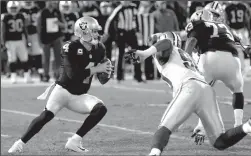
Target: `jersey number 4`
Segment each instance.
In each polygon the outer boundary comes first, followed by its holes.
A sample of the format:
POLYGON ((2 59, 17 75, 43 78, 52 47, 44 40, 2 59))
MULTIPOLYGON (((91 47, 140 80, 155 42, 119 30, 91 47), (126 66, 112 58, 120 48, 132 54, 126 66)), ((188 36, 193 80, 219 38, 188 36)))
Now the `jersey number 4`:
POLYGON ((205 23, 207 27, 212 27, 213 29, 213 34, 209 37, 213 38, 216 37, 219 37, 219 29, 224 29, 222 30, 226 32, 226 36, 233 41, 234 41, 234 38, 231 32, 227 27, 225 24, 221 23, 218 24, 217 22, 217 24, 209 22, 205 22, 205 23))

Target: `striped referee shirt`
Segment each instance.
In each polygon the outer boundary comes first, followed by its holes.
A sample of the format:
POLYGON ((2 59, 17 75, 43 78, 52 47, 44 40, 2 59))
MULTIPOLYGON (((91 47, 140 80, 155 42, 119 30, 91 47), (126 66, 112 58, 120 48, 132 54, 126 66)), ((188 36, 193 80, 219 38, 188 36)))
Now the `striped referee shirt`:
POLYGON ((136 30, 136 31, 138 30, 137 15, 137 8, 135 4, 132 3, 128 5, 130 6, 124 6, 120 4, 120 5, 115 8, 110 16, 107 20, 105 25, 104 32, 106 34, 108 34, 110 30, 112 24, 116 24, 114 26, 118 29, 126 31, 136 30))
POLYGON ((148 46, 148 39, 154 32, 154 18, 152 13, 146 12, 148 13, 138 13, 137 18, 138 19, 139 31, 142 36, 142 44, 141 41, 139 46, 148 46))

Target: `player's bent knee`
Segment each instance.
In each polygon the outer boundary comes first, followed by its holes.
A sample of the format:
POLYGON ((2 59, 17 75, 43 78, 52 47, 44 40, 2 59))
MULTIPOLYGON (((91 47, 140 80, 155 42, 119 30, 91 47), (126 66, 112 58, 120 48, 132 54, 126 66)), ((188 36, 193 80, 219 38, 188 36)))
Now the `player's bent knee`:
POLYGON ((102 104, 104 103, 97 103, 93 108, 90 114, 90 115, 99 116, 102 118, 103 117, 104 117, 107 112, 107 108, 102 104))
POLYGON ((37 125, 33 126, 36 128, 36 133, 47 123, 54 118, 54 114, 50 111, 46 109, 38 116, 38 117, 34 119, 34 123, 37 125))

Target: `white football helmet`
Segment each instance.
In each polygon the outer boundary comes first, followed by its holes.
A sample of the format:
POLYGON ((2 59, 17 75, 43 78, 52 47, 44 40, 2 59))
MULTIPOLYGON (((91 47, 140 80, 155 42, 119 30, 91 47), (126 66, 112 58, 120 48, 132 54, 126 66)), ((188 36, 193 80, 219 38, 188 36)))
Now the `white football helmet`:
POLYGON ((225 16, 224 12, 223 7, 218 1, 213 1, 215 2, 208 3, 204 8, 204 10, 206 10, 210 11, 213 15, 213 21, 218 22, 224 22, 225 20, 225 16))
POLYGON ((59 8, 60 12, 65 13, 63 14, 68 14, 72 12, 72 2, 70 1, 60 1, 59 4, 59 8))
POLYGON ((154 43, 155 43, 164 39, 169 39, 172 43, 173 46, 175 46, 179 48, 181 48, 182 42, 180 37, 177 33, 169 31, 168 32, 162 33, 158 33, 151 35, 150 40, 151 41, 154 43))
POLYGON ((30 9, 34 7, 35 7, 35 5, 34 1, 22 1, 21 3, 21 7, 26 9, 30 9))
POLYGON ((74 31, 75 36, 79 37, 82 40, 86 42, 90 43, 94 45, 98 44, 99 40, 99 31, 102 30, 102 27, 101 27, 96 19, 92 17, 87 16, 83 16, 85 17, 82 17, 75 22, 74 31))
POLYGON ((191 15, 190 20, 190 22, 202 20, 205 21, 212 21, 213 19, 213 15, 210 11, 206 10, 199 10, 195 12, 191 15))
POLYGON ((18 1, 9 1, 7 4, 7 9, 8 13, 13 14, 11 15, 15 15, 19 12, 20 8, 20 5, 18 1))

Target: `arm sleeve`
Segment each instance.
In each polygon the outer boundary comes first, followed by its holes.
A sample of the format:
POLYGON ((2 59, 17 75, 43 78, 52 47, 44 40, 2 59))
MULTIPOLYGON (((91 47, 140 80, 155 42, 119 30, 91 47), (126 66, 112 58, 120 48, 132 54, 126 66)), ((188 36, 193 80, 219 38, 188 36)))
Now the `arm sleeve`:
POLYGON ((110 28, 112 24, 118 15, 122 7, 120 4, 119 6, 115 8, 107 20, 104 28, 104 32, 105 34, 109 34, 110 30, 110 28))
MULTIPOLYGON (((69 78, 74 79, 79 79, 81 80, 86 78, 90 76, 90 69, 85 69, 88 64, 88 56, 85 56, 83 57, 87 59, 83 61, 86 62, 86 63, 84 67, 80 67, 76 62, 76 56, 77 58, 76 52, 72 46, 73 45, 69 45, 69 47, 68 52, 63 46, 62 53, 62 57, 65 70, 66 73, 69 78)), ((86 55, 84 52, 83 55, 86 55)))
POLYGON ((42 18, 42 12, 41 10, 38 14, 37 21, 37 25, 36 30, 37 28, 39 42, 41 42, 41 38, 42 24, 42 20, 41 22, 42 18))

